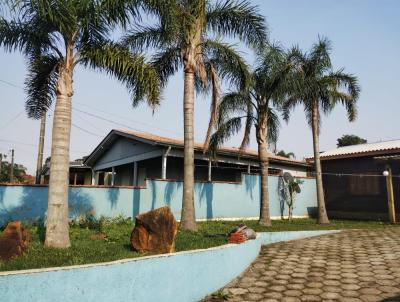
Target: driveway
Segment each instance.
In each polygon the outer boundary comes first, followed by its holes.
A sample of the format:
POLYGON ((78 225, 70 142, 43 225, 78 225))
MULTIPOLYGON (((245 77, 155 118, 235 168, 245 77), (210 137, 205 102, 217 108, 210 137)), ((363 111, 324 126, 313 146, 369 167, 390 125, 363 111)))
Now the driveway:
MULTIPOLYGON (((229 292, 233 295, 228 301, 354 301, 400 301, 400 227, 389 227, 381 230, 347 230, 340 233, 275 244, 263 247, 259 256, 247 271, 223 289, 223 293, 229 292)), ((209 296, 204 301, 216 302, 220 300, 209 296)))

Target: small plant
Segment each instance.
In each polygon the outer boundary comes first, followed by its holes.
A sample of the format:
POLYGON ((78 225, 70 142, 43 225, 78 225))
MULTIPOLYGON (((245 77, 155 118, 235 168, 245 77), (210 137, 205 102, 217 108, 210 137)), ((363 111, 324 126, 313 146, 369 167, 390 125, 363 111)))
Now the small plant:
POLYGON ((223 290, 220 290, 216 292, 217 293, 212 294, 213 299, 217 299, 221 300, 226 301, 230 300, 233 296, 231 293, 223 290))
POLYGON ((281 216, 283 220, 283 211, 284 203, 286 203, 288 207, 288 220, 292 222, 294 202, 296 194, 300 193, 301 191, 300 185, 304 182, 303 181, 299 179, 294 178, 290 173, 286 172, 285 172, 279 181, 279 194, 281 201, 281 216))

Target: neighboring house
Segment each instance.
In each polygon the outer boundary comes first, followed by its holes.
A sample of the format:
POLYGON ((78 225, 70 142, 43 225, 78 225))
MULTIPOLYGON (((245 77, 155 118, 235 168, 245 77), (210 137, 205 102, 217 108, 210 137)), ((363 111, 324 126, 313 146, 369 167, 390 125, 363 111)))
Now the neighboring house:
MULTIPOLYGON (((78 159, 70 162, 69 185, 90 185, 92 180, 92 169, 89 167, 83 164, 85 158, 81 159, 78 159)), ((41 172, 42 178, 42 183, 47 184, 49 183, 50 161, 51 160, 47 160, 41 172)))
POLYGON ((323 177, 323 184, 325 193, 327 210, 330 217, 343 218, 388 219, 388 208, 386 182, 383 173, 388 167, 392 170, 393 178, 393 184, 396 208, 396 212, 400 213, 400 140, 392 140, 383 142, 362 144, 342 147, 329 151, 321 153, 321 161, 323 177))
MULTIPOLYGON (((87 168, 91 166, 91 185, 128 186, 145 186, 145 179, 170 179, 179 181, 183 179, 183 141, 154 135, 147 133, 122 130, 112 130, 85 160, 79 168, 86 171, 79 179, 85 179, 84 183, 88 184, 87 168)), ((195 144, 195 181, 214 181, 237 182, 241 181, 241 173, 258 173, 259 167, 257 152, 247 150, 242 152, 236 148, 222 148, 218 150, 217 155, 212 161, 208 161, 208 155, 203 153, 202 144, 195 144)), ((296 176, 305 177, 312 169, 312 165, 304 161, 300 161, 274 155, 270 155, 270 174, 280 174, 287 171, 296 176)))

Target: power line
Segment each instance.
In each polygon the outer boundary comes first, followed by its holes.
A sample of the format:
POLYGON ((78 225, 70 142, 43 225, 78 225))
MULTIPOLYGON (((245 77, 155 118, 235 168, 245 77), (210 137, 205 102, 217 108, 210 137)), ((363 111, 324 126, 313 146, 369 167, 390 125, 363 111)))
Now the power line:
POLYGON ((16 88, 22 89, 23 91, 23 87, 20 86, 4 80, 0 79, 0 82, 16 88))
POLYGON ((0 130, 2 130, 7 127, 21 115, 24 111, 23 109, 22 111, 21 111, 13 117, 2 126, 1 125, 0 130))
POLYGON ((98 112, 104 113, 124 120, 127 121, 149 127, 160 130, 166 132, 174 133, 175 134, 181 135, 184 133, 180 131, 175 131, 168 129, 167 129, 160 127, 155 126, 152 124, 147 123, 134 120, 130 118, 128 118, 124 116, 119 115, 95 108, 95 107, 75 101, 75 103, 79 104, 79 105, 87 107, 98 112))
MULTIPOLYGON (((27 146, 37 148, 37 144, 26 143, 18 141, 13 140, 3 139, 0 138, 0 142, 4 142, 14 144, 24 145, 27 146)), ((81 151, 70 149, 70 151, 77 153, 82 153, 86 154, 89 152, 85 151, 81 151)), ((49 147, 46 147, 46 149, 51 149, 50 145, 49 147)))
POLYGON ((98 115, 81 110, 74 107, 72 109, 74 110, 85 114, 96 118, 101 120, 106 121, 113 124, 137 131, 141 131, 135 128, 132 128, 131 126, 114 121, 103 117, 98 115))
POLYGON ((105 136, 99 135, 83 128, 73 123, 72 122, 72 126, 86 133, 94 136, 103 138, 105 136))

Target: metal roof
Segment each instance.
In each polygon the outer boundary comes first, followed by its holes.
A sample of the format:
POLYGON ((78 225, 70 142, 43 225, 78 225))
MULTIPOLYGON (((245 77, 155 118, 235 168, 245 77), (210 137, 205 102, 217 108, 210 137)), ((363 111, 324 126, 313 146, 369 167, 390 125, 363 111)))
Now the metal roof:
MULTIPOLYGON (((184 144, 183 140, 176 139, 164 137, 156 135, 150 133, 127 130, 117 129, 113 129, 103 140, 88 157, 84 162, 84 164, 88 164, 96 157, 96 153, 100 152, 104 150, 103 146, 109 144, 113 143, 112 135, 124 135, 133 138, 159 145, 174 146, 179 148, 183 148, 184 144)), ((249 149, 241 150, 239 148, 227 147, 222 147, 217 150, 217 154, 222 155, 239 156, 239 157, 256 159, 257 161, 258 156, 258 152, 255 150, 247 150, 249 149)), ((269 154, 269 158, 272 162, 296 166, 302 166, 311 167, 310 163, 303 161, 288 158, 279 156, 273 154, 269 154)), ((203 143, 195 143, 193 148, 197 151, 203 151, 203 143)))
POLYGON ((400 151, 400 140, 392 140, 388 141, 384 141, 380 142, 372 143, 361 144, 343 147, 340 147, 336 149, 324 152, 320 154, 321 159, 327 160, 330 159, 352 157, 358 157, 372 155, 383 155, 392 154, 400 151))

